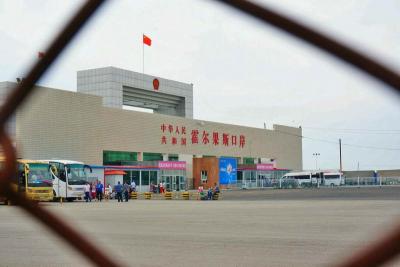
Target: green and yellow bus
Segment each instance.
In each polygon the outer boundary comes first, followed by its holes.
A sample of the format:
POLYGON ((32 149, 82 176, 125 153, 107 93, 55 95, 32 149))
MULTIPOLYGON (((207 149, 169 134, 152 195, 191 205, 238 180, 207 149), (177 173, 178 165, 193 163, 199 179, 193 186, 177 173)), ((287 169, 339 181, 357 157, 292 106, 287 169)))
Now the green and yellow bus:
MULTIPOLYGON (((54 197, 53 192, 53 186, 52 179, 49 168, 50 166, 47 162, 43 161, 32 160, 22 159, 17 159, 17 174, 13 181, 12 185, 15 191, 22 193, 24 193, 27 198, 36 201, 52 201, 54 197)), ((8 199, 3 199, 3 202, 8 203, 8 199)))

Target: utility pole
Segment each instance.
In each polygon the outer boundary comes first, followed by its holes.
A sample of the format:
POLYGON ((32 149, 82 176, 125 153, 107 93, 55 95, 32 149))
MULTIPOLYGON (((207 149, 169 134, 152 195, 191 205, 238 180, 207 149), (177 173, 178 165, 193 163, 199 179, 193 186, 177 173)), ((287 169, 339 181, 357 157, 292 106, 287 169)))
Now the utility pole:
POLYGON ((340 159, 340 172, 342 172, 342 154, 341 143, 341 139, 339 139, 339 145, 340 159))

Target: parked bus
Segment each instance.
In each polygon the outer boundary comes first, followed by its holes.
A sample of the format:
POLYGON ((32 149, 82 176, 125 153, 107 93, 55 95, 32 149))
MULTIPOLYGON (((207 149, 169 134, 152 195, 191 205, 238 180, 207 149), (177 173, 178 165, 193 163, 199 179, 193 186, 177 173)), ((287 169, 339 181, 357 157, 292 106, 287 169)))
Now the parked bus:
POLYGON ((92 171, 91 167, 81 162, 66 160, 48 160, 47 162, 50 164, 53 181, 53 191, 55 199, 59 199, 62 198, 71 201, 78 199, 83 199, 84 195, 84 184, 88 181, 87 176, 87 170, 92 171))
MULTIPOLYGON (((53 200, 53 190, 52 179, 49 170, 49 164, 44 161, 29 160, 23 159, 17 159, 17 174, 14 178, 12 182, 12 186, 16 192, 24 193, 27 198, 36 201, 49 201, 53 200)), ((3 198, 2 201, 8 203, 7 199, 3 198)))

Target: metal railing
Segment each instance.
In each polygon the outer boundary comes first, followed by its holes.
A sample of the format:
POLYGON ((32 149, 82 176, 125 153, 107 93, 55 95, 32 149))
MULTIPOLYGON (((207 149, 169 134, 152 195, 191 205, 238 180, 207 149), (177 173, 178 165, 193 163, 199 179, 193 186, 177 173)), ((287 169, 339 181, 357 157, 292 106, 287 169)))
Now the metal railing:
MULTIPOLYGON (((121 265, 114 261, 99 249, 86 238, 53 214, 27 199, 22 195, 12 190, 11 182, 16 172, 16 153, 11 140, 5 130, 5 123, 32 91, 35 84, 50 66, 76 34, 101 5, 104 0, 90 0, 81 8, 56 37, 47 50, 43 58, 36 62, 28 74, 9 96, 0 111, 0 140, 5 157, 5 164, 0 173, 0 195, 6 197, 19 206, 36 219, 48 227, 52 232, 60 237, 94 264, 98 266, 116 266, 121 265)), ((400 76, 394 71, 382 64, 335 40, 275 11, 251 2, 239 0, 216 0, 234 8, 305 41, 366 73, 387 85, 398 93, 400 92, 400 76)), ((387 262, 400 252, 400 225, 380 240, 369 246, 338 266, 343 267, 358 266, 362 267, 377 266, 387 262)))

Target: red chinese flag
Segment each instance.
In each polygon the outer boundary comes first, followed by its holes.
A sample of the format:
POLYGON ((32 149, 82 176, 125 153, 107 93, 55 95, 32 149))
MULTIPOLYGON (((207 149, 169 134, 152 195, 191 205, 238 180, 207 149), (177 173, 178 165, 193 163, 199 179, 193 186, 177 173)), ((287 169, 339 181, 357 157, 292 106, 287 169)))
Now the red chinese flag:
POLYGON ((143 43, 149 46, 151 46, 151 39, 147 36, 143 34, 143 43))
POLYGON ((44 57, 45 55, 45 53, 43 52, 38 52, 38 57, 39 59, 44 57))

